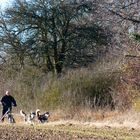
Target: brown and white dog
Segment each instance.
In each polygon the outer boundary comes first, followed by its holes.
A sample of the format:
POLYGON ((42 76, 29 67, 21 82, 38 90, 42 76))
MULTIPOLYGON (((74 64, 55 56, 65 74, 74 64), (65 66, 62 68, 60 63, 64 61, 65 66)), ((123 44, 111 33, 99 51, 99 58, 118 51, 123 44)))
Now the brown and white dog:
POLYGON ((28 114, 26 113, 22 110, 20 110, 21 117, 22 115, 24 117, 24 121, 27 123, 33 123, 33 122, 35 119, 36 113, 35 112, 31 112, 28 114))
POLYGON ((36 111, 36 115, 38 120, 40 123, 44 123, 47 122, 50 115, 50 113, 49 112, 45 112, 42 114, 40 114, 40 110, 38 108, 36 111))

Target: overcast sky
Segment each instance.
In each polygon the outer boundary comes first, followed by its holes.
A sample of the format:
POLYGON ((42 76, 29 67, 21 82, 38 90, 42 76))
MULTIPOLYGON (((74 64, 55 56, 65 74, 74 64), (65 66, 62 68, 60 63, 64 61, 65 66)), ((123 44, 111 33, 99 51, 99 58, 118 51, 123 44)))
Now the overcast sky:
POLYGON ((0 0, 0 7, 3 8, 8 5, 9 5, 12 0, 0 0))

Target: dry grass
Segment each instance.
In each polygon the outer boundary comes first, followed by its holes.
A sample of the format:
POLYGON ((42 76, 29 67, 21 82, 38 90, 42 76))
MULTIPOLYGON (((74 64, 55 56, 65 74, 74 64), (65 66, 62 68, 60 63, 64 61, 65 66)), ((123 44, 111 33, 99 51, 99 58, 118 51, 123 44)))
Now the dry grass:
MULTIPOLYGON (((80 122, 93 122, 98 121, 113 120, 111 119, 116 118, 122 115, 122 113, 118 111, 103 110, 99 110, 97 111, 89 109, 85 109, 81 108, 82 109, 69 110, 65 109, 67 110, 61 109, 53 110, 51 111, 50 109, 50 113, 49 122, 60 121, 58 120, 63 120, 67 121, 68 120, 72 120, 80 122)), ((17 123, 24 122, 24 121, 23 117, 19 114, 19 110, 18 112, 14 111, 13 111, 14 112, 13 114, 15 119, 17 123)), ((6 119, 5 119, 6 121, 8 120, 6 119)))
MULTIPOLYGON (((71 123, 83 124, 95 125, 103 127, 105 126, 116 127, 127 127, 132 128, 130 127, 136 128, 140 128, 140 112, 133 110, 129 110, 124 112, 114 111, 105 110, 107 111, 99 110, 100 111, 87 110, 80 110, 78 111, 74 114, 68 113, 67 110, 59 110, 61 109, 50 112, 51 117, 50 115, 49 121, 50 125, 52 123, 56 124, 54 123, 61 123, 59 124, 68 123, 66 122, 71 123)), ((16 121, 17 125, 19 123, 24 123, 22 116, 21 117, 19 113, 14 113, 14 117, 16 121)), ((35 123, 38 124, 37 120, 35 120, 35 123)), ((6 119, 5 120, 7 123, 6 119)))

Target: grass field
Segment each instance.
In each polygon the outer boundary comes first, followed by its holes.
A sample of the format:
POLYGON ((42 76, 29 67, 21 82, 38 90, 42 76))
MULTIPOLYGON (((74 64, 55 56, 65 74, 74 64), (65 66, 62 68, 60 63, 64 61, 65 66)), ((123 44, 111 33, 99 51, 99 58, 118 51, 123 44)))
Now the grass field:
POLYGON ((99 125, 88 123, 77 123, 66 121, 67 122, 63 122, 59 121, 61 122, 50 122, 46 124, 36 124, 32 125, 19 123, 20 124, 7 124, 5 123, 0 125, 0 140, 82 140, 80 139, 85 140, 140 140, 140 130, 139 128, 127 127, 112 127, 108 125, 99 125))
POLYGON ((70 119, 57 115, 52 113, 47 123, 43 124, 38 123, 36 119, 34 122, 33 124, 25 123, 23 119, 20 115, 19 113, 15 114, 14 115, 16 122, 15 124, 9 124, 6 117, 4 123, 0 123, 0 140, 140 140, 140 112, 138 111, 130 111, 122 113, 120 113, 116 111, 117 112, 105 112, 104 115, 104 119, 102 116, 102 111, 101 113, 97 112, 94 114, 92 114, 93 119, 88 121, 80 119, 80 116, 77 120, 75 119, 70 119))

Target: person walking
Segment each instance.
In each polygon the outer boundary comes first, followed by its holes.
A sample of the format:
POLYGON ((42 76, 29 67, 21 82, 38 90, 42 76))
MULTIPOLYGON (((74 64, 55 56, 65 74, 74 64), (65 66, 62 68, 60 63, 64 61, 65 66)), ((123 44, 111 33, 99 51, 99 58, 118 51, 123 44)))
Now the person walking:
POLYGON ((12 109, 12 106, 16 107, 17 105, 16 101, 13 96, 11 96, 9 91, 6 91, 5 94, 1 99, 1 103, 3 107, 2 112, 2 119, 1 120, 3 123, 4 119, 5 114, 11 113, 12 109))

